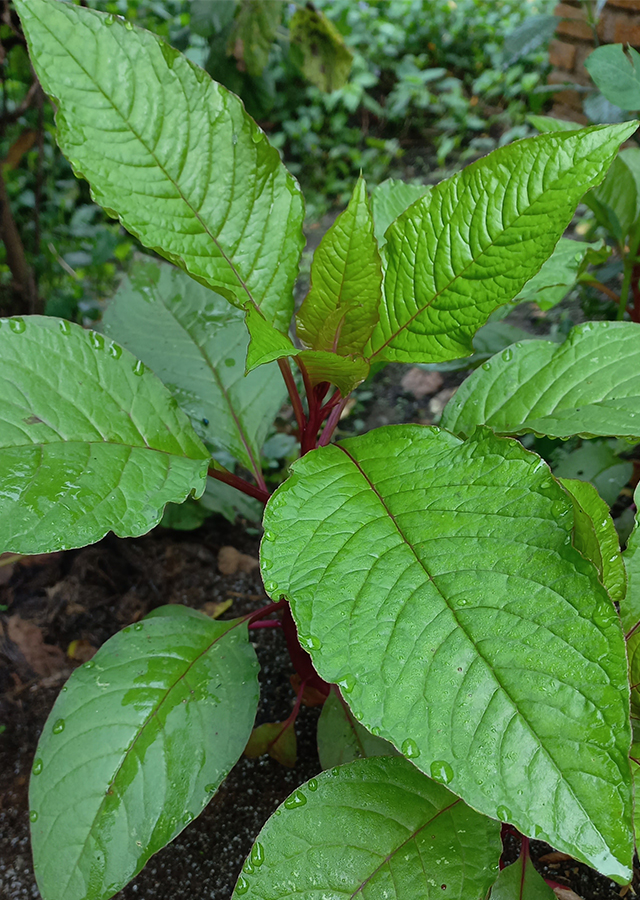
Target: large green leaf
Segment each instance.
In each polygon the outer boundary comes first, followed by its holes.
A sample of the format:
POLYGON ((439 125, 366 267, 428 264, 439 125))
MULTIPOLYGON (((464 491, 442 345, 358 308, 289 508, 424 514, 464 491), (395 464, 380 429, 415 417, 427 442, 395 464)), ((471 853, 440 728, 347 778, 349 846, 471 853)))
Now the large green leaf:
MULTIPOLYGON (((636 520, 633 532, 629 538, 623 557, 627 574, 628 586, 626 595, 620 606, 620 615, 625 632, 632 630, 640 631, 640 527, 638 521, 638 517, 636 513, 636 520)), ((637 509, 640 503, 640 486, 635 491, 634 501, 637 509)))
POLYGON ((286 395, 286 389, 277 366, 273 365, 245 376, 244 363, 249 340, 242 313, 229 305, 224 299, 173 267, 149 259, 135 264, 107 309, 103 320, 105 332, 147 364, 165 384, 188 415, 197 433, 214 451, 225 450, 248 469, 256 473, 260 470, 260 448, 286 395))
POLYGON ((608 44, 596 48, 587 58, 585 65, 594 82, 606 99, 617 106, 627 110, 640 110, 640 54, 634 49, 629 46, 629 57, 626 56, 622 44, 608 44))
POLYGON ((615 238, 621 247, 625 247, 626 239, 636 219, 637 205, 638 201, 636 181, 634 175, 622 156, 618 155, 614 160, 604 181, 586 196, 585 201, 593 210, 599 223, 603 225, 615 238))
POLYGON ((311 288, 296 317, 297 335, 306 346, 317 351, 330 351, 344 356, 362 353, 378 319, 378 309, 382 293, 382 271, 380 257, 373 233, 373 221, 367 196, 365 180, 361 176, 354 189, 349 205, 323 237, 314 255, 311 270, 311 288))
POLYGON ((557 900, 556 895, 536 870, 528 853, 525 858, 521 857, 512 864, 502 870, 491 890, 490 900, 557 900))
POLYGON ((271 321, 288 328, 293 309, 292 288, 302 244, 303 203, 297 184, 284 168, 278 154, 244 110, 242 102, 161 39, 114 16, 52 0, 16 0, 34 64, 43 87, 57 103, 58 143, 78 174, 90 181, 94 200, 118 218, 146 246, 157 251, 241 307, 256 304, 271 321))
POLYGON ((41 735, 29 788, 35 875, 43 900, 108 900, 140 870, 151 855, 173 839, 205 806, 244 749, 253 724, 258 699, 257 662, 244 620, 216 622, 200 614, 176 616, 170 607, 168 613, 128 627, 107 642, 89 663, 76 670, 57 700, 41 735))
POLYGON ((323 705, 318 721, 317 734, 318 755, 323 769, 328 769, 363 757, 397 755, 393 745, 379 737, 373 735, 357 721, 336 687, 332 686, 330 693, 323 705))
POLYGON ((430 362, 456 358, 472 352, 471 338, 495 308, 513 299, 549 256, 566 227, 581 196, 602 179, 621 142, 636 130, 635 122, 612 126, 598 126, 572 133, 559 132, 525 140, 495 151, 432 189, 423 199, 416 201, 387 230, 385 292, 379 319, 366 354, 387 361, 430 362))
POLYGON ((486 424, 499 434, 522 434, 530 432, 560 438, 580 435, 585 437, 612 436, 640 439, 640 325, 634 323, 588 322, 573 329, 565 342, 560 345, 547 341, 532 341, 515 345, 487 362, 464 382, 445 409, 441 425, 457 434, 470 434, 476 425, 486 424))
POLYGON ((618 536, 607 504, 599 495, 595 487, 586 481, 571 479, 561 479, 561 482, 571 495, 574 503, 574 544, 597 568, 603 584, 612 600, 619 602, 625 597, 627 582, 624 563, 620 551, 618 536))
POLYGON ((139 536, 159 523, 166 502, 181 502, 191 493, 199 497, 204 489, 209 457, 185 416, 161 382, 126 350, 96 333, 54 318, 0 319, 0 543, 3 549, 23 553, 46 552, 94 543, 112 529, 118 536, 139 536))
POLYGON ((372 209, 374 224, 374 233, 380 248, 386 243, 385 233, 392 222, 417 200, 426 195, 431 188, 427 185, 419 185, 411 184, 395 179, 387 179, 374 189, 372 195, 372 209))
POLYGON ((276 811, 259 834, 236 885, 233 900, 287 900, 294 896, 300 900, 347 900, 358 897, 364 900, 431 900, 450 897, 459 900, 476 900, 485 896, 496 875, 501 848, 498 824, 476 813, 441 786, 426 778, 405 760, 398 758, 361 759, 318 775, 293 793, 276 811))
POLYGON ((602 241, 592 244, 565 238, 561 238, 552 254, 539 271, 521 290, 515 300, 519 302, 527 301, 534 302, 545 311, 557 305, 574 286, 580 274, 590 260, 590 256, 604 256, 605 260, 610 250, 606 249, 602 241))
POLYGON ((272 597, 288 597, 301 639, 321 677, 340 686, 357 719, 376 735, 388 739, 428 775, 444 783, 478 811, 515 824, 523 833, 543 839, 622 882, 629 879, 631 862, 628 691, 624 642, 618 615, 593 566, 572 546, 573 503, 540 458, 482 428, 467 443, 442 430, 409 425, 388 427, 312 452, 294 464, 292 476, 276 491, 266 507, 261 559, 265 588, 272 597))

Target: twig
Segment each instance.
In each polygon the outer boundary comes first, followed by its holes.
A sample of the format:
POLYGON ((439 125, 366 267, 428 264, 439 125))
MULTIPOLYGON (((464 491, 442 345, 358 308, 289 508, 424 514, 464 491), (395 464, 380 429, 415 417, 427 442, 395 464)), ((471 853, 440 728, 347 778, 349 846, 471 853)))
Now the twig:
POLYGON ((221 481, 258 500, 264 504, 269 500, 270 493, 258 486, 253 485, 242 478, 226 470, 220 470, 213 467, 209 467, 208 472, 209 476, 221 481))

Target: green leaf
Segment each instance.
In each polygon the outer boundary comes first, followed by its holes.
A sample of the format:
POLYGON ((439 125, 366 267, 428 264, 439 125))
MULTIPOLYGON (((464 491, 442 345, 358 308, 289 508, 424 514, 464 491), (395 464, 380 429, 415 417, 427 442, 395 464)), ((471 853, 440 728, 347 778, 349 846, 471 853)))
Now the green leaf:
POLYGON ((217 622, 202 615, 177 614, 172 606, 167 613, 128 627, 108 641, 89 662, 75 671, 53 707, 39 742, 30 785, 31 830, 36 878, 43 900, 107 900, 137 874, 151 856, 179 834, 190 821, 201 812, 244 749, 251 730, 258 702, 257 663, 244 620, 217 622))
POLYGON ((541 133, 547 133, 561 131, 578 131, 582 126, 575 122, 561 119, 551 116, 537 115, 533 114, 526 117, 529 122, 541 133))
POLYGON ((584 437, 613 436, 640 439, 640 324, 615 322, 588 322, 571 330, 565 342, 559 345, 548 341, 532 341, 509 348, 486 363, 466 380, 443 412, 442 426, 458 434, 470 434, 476 424, 486 424, 499 434, 522 434, 531 432, 563 439, 577 434, 584 437))
POLYGON ((311 288, 296 317, 297 334, 302 343, 315 351, 331 351, 342 356, 361 354, 378 319, 378 309, 382 294, 382 267, 373 229, 373 223, 364 180, 361 176, 355 187, 349 204, 323 237, 314 255, 311 270, 311 288))
POLYGON ((356 718, 375 735, 390 740, 425 773, 446 784, 476 810, 514 824, 521 832, 544 840, 623 883, 630 878, 631 864, 628 684, 620 620, 592 565, 572 545, 573 509, 571 500, 540 458, 482 428, 466 443, 435 427, 391 426, 309 453, 293 465, 293 474, 273 495, 265 510, 261 563, 268 594, 289 599, 300 637, 322 679, 340 686, 356 718))
POLYGON ((381 183, 372 191, 372 209, 374 225, 374 233, 380 249, 386 242, 385 233, 392 222, 417 200, 426 195, 431 188, 427 185, 416 185, 390 178, 381 183))
POLYGON ((147 246, 152 248, 242 308, 255 304, 275 324, 287 329, 293 310, 292 287, 302 246, 303 201, 296 181, 285 171, 278 154, 235 97, 161 39, 114 16, 51 0, 16 0, 39 81, 57 105, 58 143, 78 174, 90 181, 93 198, 147 246))
POLYGON ((102 336, 65 321, 44 317, 0 319, 0 541, 2 549, 22 553, 38 553, 81 546, 98 540, 111 530, 119 536, 139 536, 159 522, 166 502, 182 502, 188 495, 200 496, 204 490, 209 454, 163 384, 127 351, 102 336))
POLYGON ((574 544, 586 558, 591 560, 598 570, 602 582, 613 601, 620 602, 625 596, 627 579, 620 549, 618 537, 607 503, 600 497, 595 487, 585 481, 569 479, 559 479, 572 497, 574 508, 574 544))
POLYGON ((536 870, 528 853, 525 859, 521 856, 515 862, 502 870, 491 890, 490 900, 557 900, 555 893, 536 870))
POLYGON ((242 313, 232 307, 222 298, 171 266, 148 259, 136 262, 108 307, 103 320, 105 333, 114 338, 148 365, 165 384, 191 420, 194 429, 214 452, 225 450, 254 474, 260 471, 260 449, 287 392, 277 366, 273 365, 259 373, 244 374, 244 362, 249 340, 242 313))
POLYGON ((346 900, 359 896, 371 900, 433 900, 448 896, 461 900, 473 900, 485 896, 496 875, 501 848, 498 824, 478 814, 401 758, 362 759, 323 773, 295 791, 265 824, 248 856, 233 895, 234 900, 271 900, 293 896, 301 900, 346 900))
POLYGON ((620 246, 624 247, 626 238, 635 222, 638 202, 636 180, 629 167, 621 156, 617 156, 614 160, 604 181, 586 196, 585 201, 594 212, 599 223, 603 225, 615 238, 620 246))
POLYGON ((558 25, 558 18, 551 13, 546 14, 529 15, 512 31, 505 36, 504 45, 504 52, 507 58, 506 65, 510 66, 523 56, 530 53, 549 41, 553 36, 558 25))
POLYGON ((329 93, 344 87, 350 74, 353 57, 351 52, 344 42, 341 34, 329 19, 321 12, 310 6, 297 8, 290 20, 289 27, 292 55, 308 80, 322 91, 329 93))
POLYGON ((547 311, 563 300, 566 295, 576 283, 579 276, 589 261, 589 253, 600 252, 604 245, 603 241, 591 244, 565 238, 561 238, 552 254, 536 275, 526 283, 515 299, 519 302, 529 301, 534 302, 543 310, 547 311))
POLYGON ((437 186, 400 216, 387 231, 386 255, 388 260, 380 318, 364 356, 403 362, 435 362, 470 354, 472 337, 494 309, 512 300, 547 259, 570 220, 581 196, 602 179, 620 144, 638 127, 635 123, 612 126, 598 126, 573 133, 548 134, 518 142, 495 151, 437 186))
POLYGON ((337 386, 343 397, 347 395, 368 376, 370 367, 368 362, 360 356, 340 356, 330 351, 303 350, 296 348, 288 336, 277 331, 257 311, 247 310, 246 322, 251 338, 247 355, 247 372, 257 367, 278 359, 288 357, 296 358, 305 368, 312 386, 325 381, 337 386))
POLYGON ((253 730, 244 752, 248 758, 256 758, 267 754, 288 768, 293 768, 297 760, 297 741, 294 722, 286 722, 264 723, 253 730))
MULTIPOLYGON (((635 795, 640 796, 640 742, 633 742, 631 749, 630 758, 632 774, 633 778, 635 795)), ((640 803, 634 803, 634 827, 636 846, 640 843, 640 803)))
MULTIPOLYGON (((620 614, 624 630, 628 632, 640 623, 640 526, 636 512, 636 522, 632 533, 628 540, 627 547, 623 555, 628 581, 627 593, 620 605, 620 614)), ((640 488, 636 488, 634 499, 636 510, 640 505, 640 488)))
POLYGON ((598 440, 583 442, 582 446, 566 455, 554 468, 554 474, 560 478, 576 478, 591 483, 609 506, 613 506, 622 489, 630 479, 634 466, 630 461, 621 460, 614 449, 615 441, 598 440))
POLYGON ((633 47, 628 48, 629 57, 625 53, 622 44, 608 44, 596 48, 588 57, 584 64, 594 82, 606 99, 617 106, 627 110, 640 110, 640 55, 633 47))
POLYGON ((474 369, 497 353, 514 343, 520 341, 526 341, 534 339, 533 335, 518 327, 502 321, 490 321, 476 332, 472 339, 474 352, 471 356, 439 363, 427 364, 419 364, 422 369, 444 372, 474 369))
POLYGON ((395 756, 398 752, 389 742, 373 735, 357 721, 336 688, 332 686, 331 691, 324 704, 318 721, 317 732, 318 753, 322 769, 329 769, 360 758, 379 756, 395 756))
POLYGON ((235 57, 240 67, 254 77, 260 76, 267 64, 278 26, 282 20, 283 6, 281 0, 240 0, 233 25, 227 42, 227 54, 235 57))
POLYGON ((229 522, 234 523, 239 514, 251 522, 261 522, 263 510, 263 505, 258 501, 244 494, 236 489, 217 479, 208 476, 205 491, 198 503, 208 512, 218 513, 224 516, 229 522))

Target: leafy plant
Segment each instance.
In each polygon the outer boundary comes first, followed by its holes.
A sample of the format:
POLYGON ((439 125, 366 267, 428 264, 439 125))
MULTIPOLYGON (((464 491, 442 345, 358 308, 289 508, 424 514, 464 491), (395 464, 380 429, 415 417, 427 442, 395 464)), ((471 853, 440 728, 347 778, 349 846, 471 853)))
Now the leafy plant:
MULTIPOLYGON (((530 432, 640 436, 635 361, 640 351, 640 325, 601 323, 575 331, 566 345, 516 344, 482 366, 445 412, 445 428, 398 425, 330 444, 349 393, 378 362, 444 362, 472 352, 472 340, 493 310, 516 297, 552 253, 583 193, 597 185, 636 123, 550 134, 502 148, 419 197, 387 185, 375 227, 363 179, 314 256, 311 289, 297 315, 298 342, 289 337, 304 204, 298 187, 238 99, 156 36, 108 15, 50 0, 17 0, 35 68, 58 108, 58 141, 99 201, 143 242, 179 266, 141 262, 99 334, 61 320, 11 318, 0 321, 0 530, 4 549, 30 554, 86 544, 106 534, 140 535, 158 523, 165 505, 202 495, 209 479, 266 504, 260 566, 271 603, 252 614, 216 623, 187 607, 163 607, 110 640, 70 678, 50 714, 34 761, 30 800, 35 874, 44 900, 111 897, 200 812, 248 743, 258 700, 257 664, 247 631, 277 614, 301 683, 296 710, 306 690, 329 703, 320 720, 324 762, 342 761, 292 794, 265 825, 244 865, 233 896, 429 896, 484 897, 497 877, 501 822, 549 842, 623 884, 631 878, 634 843, 628 676, 622 620, 630 641, 634 705, 635 624, 638 619, 635 534, 627 552, 629 586, 607 508, 588 484, 554 478, 543 460, 506 435, 530 432), (280 396, 272 380, 280 369, 295 414, 302 457, 271 497, 259 461, 260 443, 280 396), (301 398, 289 359, 301 372, 306 402, 301 398)), ((253 734, 249 752, 271 752, 291 764, 295 710, 290 719, 253 734)), ((518 872, 532 880, 525 844, 518 872)))

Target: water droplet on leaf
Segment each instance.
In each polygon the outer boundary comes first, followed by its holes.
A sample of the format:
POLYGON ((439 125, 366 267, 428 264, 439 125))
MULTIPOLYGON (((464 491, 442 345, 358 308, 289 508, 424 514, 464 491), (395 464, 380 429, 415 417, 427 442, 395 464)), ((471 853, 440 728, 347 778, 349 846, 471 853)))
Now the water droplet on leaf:
POLYGON ((60 320, 59 325, 60 330, 63 335, 69 335, 71 332, 71 326, 69 322, 65 320, 60 320))
POLYGON ((106 25, 109 26, 113 25, 115 21, 115 16, 111 14, 110 14, 106 16, 105 20, 104 20, 106 25))
POLYGON ((241 876, 238 880, 235 888, 235 892, 239 895, 245 894, 249 889, 249 884, 247 880, 241 876))
POLYGON ((251 860, 254 866, 259 867, 263 864, 265 857, 264 848, 261 843, 257 842, 253 847, 251 851, 251 860))
POLYGON ((205 790, 207 793, 211 793, 215 792, 216 788, 216 786, 214 783, 210 783, 205 786, 205 790))
POLYGON ((144 626, 143 625, 142 623, 136 623, 134 626, 134 630, 137 631, 142 631, 144 626))
POLYGON ((306 796, 299 790, 297 790, 283 802, 286 809, 292 809, 300 807, 306 805, 307 801, 306 796))
POLYGON ((513 351, 509 348, 508 348, 503 351, 502 356, 503 361, 507 362, 511 361, 511 360, 513 356, 513 351))
POLYGON ((482 369, 486 371, 490 371, 491 367, 491 366, 490 362, 486 362, 482 365, 482 369))
POLYGON ((93 660, 88 660, 88 661, 84 663, 82 667, 85 669, 91 669, 96 666, 95 665, 95 661, 93 660))
POLYGON ((43 769, 43 762, 41 758, 35 758, 32 769, 32 774, 35 776, 39 775, 43 769))
POLYGON ((29 819, 32 823, 36 822, 38 818, 38 814, 36 810, 31 810, 29 814, 29 819))
POLYGON ((91 344, 94 349, 98 350, 102 350, 104 347, 104 337, 100 334, 94 331, 89 331, 89 339, 91 344))
POLYGON ((65 723, 64 719, 60 718, 54 724, 52 730, 53 734, 59 734, 64 731, 65 727, 65 723))
POLYGON ((131 31, 134 29, 134 26, 132 22, 128 20, 126 21, 125 22, 125 26, 126 30, 131 31))
POLYGON ((138 360, 133 368, 133 373, 138 376, 143 375, 145 370, 145 366, 142 361, 138 360))
POLYGON ((187 811, 183 817, 182 821, 185 825, 190 823, 194 819, 194 815, 189 811, 187 811))
POLYGON ((401 751, 404 756, 409 759, 416 758, 420 755, 420 750, 417 744, 414 740, 410 739, 406 739, 401 746, 401 751))
POLYGON ((10 328, 14 333, 18 334, 23 333, 26 329, 26 324, 21 317, 9 318, 9 324, 10 328))
POLYGON ((311 779, 310 779, 307 786, 310 791, 314 792, 316 791, 318 787, 318 783, 317 779, 313 778, 311 779))
POLYGON ((355 687, 356 681, 353 675, 347 674, 342 679, 337 682, 338 685, 344 693, 351 693, 355 687))
POLYGON ((503 822, 509 822, 511 818, 511 812, 507 807, 503 806, 499 806, 496 811, 496 814, 499 820, 503 822))
POLYGON ((430 767, 430 774, 432 779, 445 785, 450 783, 454 777, 454 771, 448 762, 441 760, 435 760, 430 767))
POLYGON ((322 648, 322 642, 314 636, 305 636, 299 635, 299 640, 301 645, 305 648, 309 650, 316 650, 322 648))
POLYGON ((122 355, 122 349, 119 345, 114 342, 111 342, 108 348, 108 352, 111 357, 115 359, 119 359, 122 355))

